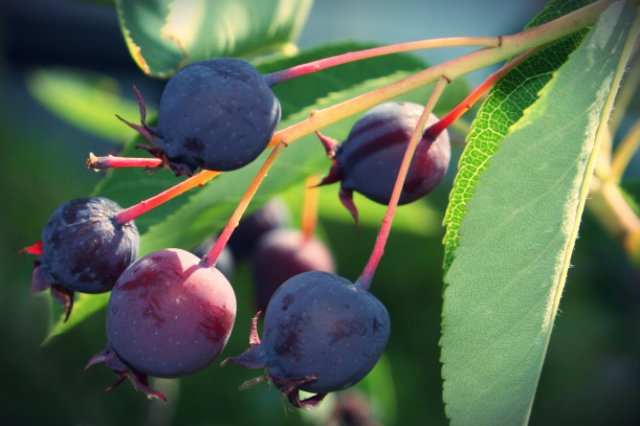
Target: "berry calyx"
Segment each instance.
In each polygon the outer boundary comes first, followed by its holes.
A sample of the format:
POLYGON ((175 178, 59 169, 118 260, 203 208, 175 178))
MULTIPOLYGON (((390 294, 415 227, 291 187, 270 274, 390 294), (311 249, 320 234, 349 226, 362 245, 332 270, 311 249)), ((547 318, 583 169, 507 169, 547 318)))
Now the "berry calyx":
MULTIPOLYGON (((356 122, 347 139, 341 145, 324 135, 319 134, 328 154, 334 161, 332 168, 321 184, 341 182, 340 199, 357 221, 357 210, 352 199, 353 190, 380 204, 388 204, 404 153, 424 107, 420 105, 408 102, 388 102, 380 105, 372 109, 356 122)), ((442 179, 448 168, 451 152, 448 134, 445 130, 434 138, 423 138, 419 143, 400 196, 399 204, 408 204, 428 194, 442 179)), ((431 114, 427 122, 427 126, 438 122, 438 118, 431 114)))
POLYGON ((65 305, 65 321, 69 316, 72 309, 74 292, 91 293, 101 293, 110 291, 121 273, 135 260, 139 247, 139 235, 134 222, 119 223, 116 218, 122 210, 118 204, 111 200, 101 197, 89 197, 68 201, 55 210, 42 232, 40 249, 35 244, 24 251, 38 255, 40 251, 40 258, 36 261, 32 279, 32 292, 40 292, 50 288, 53 298, 65 305))
POLYGON ((250 348, 239 356, 226 359, 223 364, 231 362, 248 368, 266 368, 268 376, 296 408, 318 404, 327 393, 347 388, 358 382, 374 367, 386 346, 390 330, 390 320, 386 309, 382 303, 369 292, 355 285, 346 279, 331 273, 313 271, 297 275, 286 282, 276 291, 267 308, 265 314, 262 340, 258 337, 256 316, 250 337, 250 348), (312 397, 300 400, 299 390, 315 393, 312 397))
POLYGON ((148 254, 131 265, 121 276, 112 290, 107 313, 107 348, 93 357, 87 367, 103 362, 119 376, 115 386, 128 377, 135 388, 150 396, 164 399, 163 395, 148 387, 147 376, 173 378, 192 374, 207 366, 224 348, 230 335, 236 316, 236 299, 232 287, 220 271, 203 263, 201 259, 189 252, 179 249, 165 249, 148 254))

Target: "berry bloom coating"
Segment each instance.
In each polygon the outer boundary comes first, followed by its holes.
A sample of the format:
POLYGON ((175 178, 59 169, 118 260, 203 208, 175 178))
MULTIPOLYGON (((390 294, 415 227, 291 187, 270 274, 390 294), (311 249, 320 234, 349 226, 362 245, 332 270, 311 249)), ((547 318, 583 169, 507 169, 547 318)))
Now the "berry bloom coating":
POLYGON ((256 303, 258 310, 264 311, 277 288, 286 281, 294 276, 304 272, 313 271, 335 272, 335 264, 332 256, 327 247, 320 241, 312 237, 307 239, 301 231, 291 229, 282 228, 270 231, 260 239, 252 259, 252 270, 256 293, 256 303))
POLYGON ((254 251, 260 240, 263 235, 275 229, 287 226, 290 222, 290 213, 287 206, 276 198, 268 202, 258 210, 241 221, 229 240, 228 245, 235 256, 239 258, 250 256, 254 251))
POLYGON ((265 314, 263 340, 259 339, 256 329, 257 317, 250 338, 251 347, 239 356, 225 360, 250 368, 267 368, 270 379, 295 406, 315 405, 329 392, 344 389, 360 381, 374 366, 380 357, 388 340, 390 329, 390 320, 386 309, 379 300, 367 291, 363 290, 344 278, 326 272, 306 272, 291 278, 278 289, 271 300, 265 314), (305 400, 299 399, 299 389, 317 394, 305 400))
POLYGON ((117 222, 116 215, 122 210, 118 204, 108 199, 99 197, 73 199, 63 204, 55 210, 41 234, 42 252, 33 274, 32 291, 41 291, 51 287, 54 298, 64 303, 68 318, 72 306, 73 292, 98 293, 110 291, 121 274, 134 260, 139 248, 139 234, 133 221, 123 224, 117 222))
MULTIPOLYGON (((358 192, 370 199, 381 204, 388 204, 390 199, 400 166, 410 138, 415 129, 424 107, 418 104, 407 102, 390 102, 381 104, 367 112, 353 127, 348 137, 343 143, 339 144, 323 135, 320 136, 329 154, 334 160, 334 165, 321 184, 326 184, 341 181, 341 200, 354 216, 358 215, 352 200, 353 191, 358 192)), ((448 134, 446 130, 433 141, 423 138, 419 143, 411 164, 400 198, 399 204, 408 204, 428 194, 442 179, 446 173, 450 160, 451 148, 448 134)), ((437 122, 438 118, 432 114, 427 123, 427 127, 437 122)))
POLYGON ((190 175, 199 167, 210 170, 227 171, 238 169, 254 160, 267 146, 278 124, 281 113, 280 104, 263 77, 251 64, 235 58, 218 58, 193 63, 183 68, 170 79, 163 92, 159 106, 158 129, 154 132, 158 137, 155 143, 176 173, 190 175))
POLYGON ((135 387, 151 396, 164 399, 163 395, 148 387, 147 376, 171 378, 189 375, 207 366, 224 348, 230 335, 236 315, 236 297, 227 279, 217 269, 203 265, 201 259, 189 252, 179 249, 165 249, 148 254, 130 266, 122 275, 112 290, 107 313, 107 349, 92 358, 86 367, 103 362, 118 375, 118 383, 128 377, 135 387))

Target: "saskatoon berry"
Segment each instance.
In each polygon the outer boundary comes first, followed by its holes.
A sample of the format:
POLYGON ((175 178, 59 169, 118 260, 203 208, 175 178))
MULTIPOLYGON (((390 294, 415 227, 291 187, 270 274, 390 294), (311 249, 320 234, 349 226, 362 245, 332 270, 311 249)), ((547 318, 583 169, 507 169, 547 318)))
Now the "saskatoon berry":
POLYGON ((257 318, 255 318, 250 339, 251 347, 239 356, 225 360, 249 368, 267 368, 270 379, 295 406, 315 405, 329 392, 344 389, 358 382, 372 369, 382 354, 389 337, 390 323, 387 310, 377 298, 344 278, 330 273, 313 271, 300 274, 287 281, 276 291, 267 308, 264 321, 263 340, 259 339, 256 329, 257 318), (299 389, 317 394, 305 400, 300 400, 298 393, 299 389))
MULTIPOLYGON (((219 253, 215 268, 219 270, 228 280, 232 279, 234 274, 235 264, 234 257, 231 251, 226 247, 219 253)), ((214 238, 210 238, 192 251, 193 254, 200 258, 202 258, 209 253, 209 252, 217 240, 214 238)))
POLYGON ((290 213, 286 205, 277 199, 273 199, 267 203, 261 208, 243 220, 241 221, 229 240, 228 245, 235 256, 239 258, 250 256, 254 251, 258 243, 263 235, 275 229, 287 226, 290 222, 290 213))
POLYGON ((119 205, 108 199, 100 197, 74 199, 58 207, 50 218, 41 235, 42 252, 33 274, 32 291, 43 291, 50 287, 54 298, 64 303, 67 318, 71 311, 74 292, 93 293, 101 293, 111 290, 117 279, 136 257, 139 246, 139 234, 133 221, 122 224, 117 222, 116 215, 122 210, 119 205))
POLYGON ((107 349, 91 358, 87 367, 103 361, 119 376, 118 383, 126 378, 130 379, 135 387, 151 396, 164 399, 163 395, 148 386, 147 376, 173 378, 191 374, 207 366, 223 349, 230 335, 236 315, 236 299, 232 287, 224 276, 216 269, 203 264, 200 259, 191 253, 180 249, 165 249, 148 254, 130 266, 122 275, 114 287, 109 302, 107 316, 107 349))
MULTIPOLYGON (((346 141, 339 145, 334 141, 320 134, 330 156, 335 160, 333 167, 322 183, 326 184, 341 181, 341 199, 347 208, 357 217, 356 210, 352 200, 352 191, 357 191, 373 201, 383 204, 388 204, 408 142, 415 129, 423 109, 421 105, 408 102, 389 102, 377 106, 364 115, 353 127, 346 141)), ((420 141, 413 159, 398 204, 405 204, 415 201, 430 192, 441 180, 445 174, 449 165, 451 150, 448 134, 445 130, 435 141, 424 138, 420 141)), ((428 119, 427 127, 439 120, 433 113, 428 119)))
POLYGON ((294 276, 306 271, 314 271, 335 272, 335 266, 333 258, 326 246, 320 241, 312 237, 308 238, 300 231, 292 229, 281 228, 270 231, 260 239, 252 259, 252 270, 256 291, 256 302, 258 310, 264 311, 273 294, 280 285, 294 276))
POLYGON ((218 58, 193 63, 183 68, 170 79, 162 94, 159 108, 158 129, 150 131, 154 136, 155 154, 165 159, 177 174, 192 174, 198 167, 211 170, 228 171, 237 169, 251 162, 266 148, 279 121, 281 113, 280 104, 263 77, 253 66, 242 60, 231 58, 218 58))

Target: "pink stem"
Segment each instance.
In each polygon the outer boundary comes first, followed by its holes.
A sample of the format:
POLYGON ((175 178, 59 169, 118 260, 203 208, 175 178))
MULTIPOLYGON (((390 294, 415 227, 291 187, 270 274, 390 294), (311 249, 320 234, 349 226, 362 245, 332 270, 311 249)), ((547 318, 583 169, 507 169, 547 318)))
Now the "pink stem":
POLYGON ((416 128, 411 137, 405 152, 385 215, 370 258, 363 271, 355 284, 364 290, 370 289, 371 282, 384 251, 400 196, 403 187, 408 173, 413 156, 418 145, 423 136, 423 130, 435 104, 449 81, 446 77, 441 77, 438 81, 420 117, 416 128))
POLYGON ((318 186, 320 179, 316 176, 312 176, 306 179, 303 203, 302 218, 302 226, 303 240, 308 241, 312 239, 314 235, 317 222, 318 198, 318 186))
POLYGON ((332 67, 365 59, 403 52, 443 47, 470 46, 497 47, 501 45, 502 37, 499 36, 495 37, 456 37, 432 39, 408 42, 350 52, 330 57, 317 60, 265 75, 265 79, 270 86, 298 77, 332 67))
POLYGON ((226 225, 224 229, 207 255, 203 258, 203 262, 206 266, 215 267, 220 254, 225 247, 234 230, 238 226, 239 222, 262 182, 275 160, 283 149, 287 146, 284 142, 281 142, 275 146, 270 154, 254 178, 226 225))
POLYGON ((123 224, 133 220, 139 216, 189 190, 198 186, 202 186, 211 179, 221 173, 217 171, 203 170, 203 171, 162 192, 159 194, 121 211, 116 217, 118 223, 123 224))
POLYGON ((91 152, 86 162, 87 167, 98 171, 113 168, 140 167, 153 168, 161 166, 163 164, 163 160, 158 158, 140 158, 118 157, 110 155, 98 157, 91 152))
POLYGON ((503 77, 510 71, 534 53, 539 49, 532 49, 521 54, 516 57, 492 74, 475 89, 460 103, 454 108, 444 117, 427 129, 424 136, 431 140, 435 140, 440 134, 465 113, 492 87, 503 77))

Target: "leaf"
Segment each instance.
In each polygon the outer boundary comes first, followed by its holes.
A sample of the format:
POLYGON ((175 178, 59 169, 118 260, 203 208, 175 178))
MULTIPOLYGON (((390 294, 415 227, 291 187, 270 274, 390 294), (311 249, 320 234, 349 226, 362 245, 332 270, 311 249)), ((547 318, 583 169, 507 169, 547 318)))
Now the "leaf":
MULTIPOLYGON (((474 189, 490 158, 498 150, 498 146, 508 133, 508 129, 522 117, 524 110, 536 101, 539 92, 550 79, 553 72, 563 64, 571 52, 579 45, 586 32, 582 31, 553 43, 518 66, 495 85, 473 121, 471 130, 467 137, 467 144, 459 162, 457 174, 450 195, 450 201, 445 214, 444 221, 446 228, 444 240, 444 270, 448 269, 455 255, 456 250, 460 243, 459 227, 467 212, 467 204, 473 195, 474 189)), ((591 2, 587 0, 551 0, 542 12, 528 24, 527 28, 539 25, 564 15, 591 2)))
POLYGON ((629 57, 631 45, 624 45, 627 36, 631 42, 638 36, 638 20, 630 27, 637 9, 629 3, 616 2, 602 15, 597 25, 564 65, 554 74, 551 81, 502 143, 479 180, 460 228, 462 240, 446 277, 441 344, 446 412, 453 425, 514 425, 527 423, 566 277, 601 137, 604 132, 622 72, 629 57))
POLYGON ((640 180, 635 180, 631 180, 623 181, 620 186, 621 191, 630 206, 636 214, 636 215, 640 215, 640 180))
MULTIPOLYGON (((267 154, 242 169, 221 175, 201 189, 192 191, 157 208, 136 219, 136 224, 141 234, 141 255, 161 248, 172 247, 190 249, 222 229, 267 154)), ((283 106, 283 119, 280 129, 307 118, 313 110, 325 107, 379 87, 425 68, 425 64, 419 59, 411 55, 401 54, 358 62, 302 77, 305 85, 295 84, 296 80, 276 86, 276 93, 283 106)), ((251 206, 250 212, 275 195, 296 185, 303 185, 306 177, 312 174, 323 174, 329 169, 330 163, 315 136, 309 136, 290 145, 282 154, 265 180, 251 206)), ((160 192, 177 183, 177 178, 167 169, 150 174, 138 169, 118 169, 110 171, 96 188, 92 195, 101 195, 112 199, 125 207, 135 204, 160 192)), ((364 48, 362 44, 342 43, 322 47, 301 53, 299 57, 265 63, 260 66, 261 71, 279 69, 318 58, 364 48)), ((356 117, 352 117, 323 129, 328 134, 339 139, 345 138, 356 117)), ((446 92, 445 104, 456 104, 466 95, 466 84, 462 80, 451 85, 452 90, 446 92)), ((424 88, 402 98, 424 102, 429 88, 424 88)), ((139 156, 140 152, 135 150, 134 145, 143 141, 137 138, 128 145, 123 154, 139 156)), ((60 332, 67 331, 77 323, 69 323, 56 326, 60 332)), ((81 305, 75 307, 72 318, 85 308, 81 305)), ((136 120, 134 116, 125 118, 136 120)), ((429 213, 423 212, 424 218, 429 213)))
MULTIPOLYGON (((114 116, 114 111, 127 116, 135 116, 138 112, 138 107, 136 103, 128 100, 120 95, 117 81, 107 76, 68 68, 49 67, 31 72, 27 78, 27 87, 32 96, 55 115, 77 127, 98 136, 120 144, 130 139, 131 131, 125 126, 119 124, 114 116)), ((154 114, 153 110, 148 113, 154 114)))
POLYGON ((147 74, 158 77, 168 77, 188 63, 213 57, 228 56, 250 56, 260 53, 285 49, 298 34, 306 20, 312 4, 311 0, 115 0, 122 31, 128 48, 136 64, 147 74))
POLYGON ((97 294, 79 294, 76 296, 72 313, 67 322, 63 322, 64 314, 61 313, 58 320, 49 332, 46 338, 42 343, 42 346, 49 344, 54 337, 63 333, 80 324, 91 315, 99 311, 105 307, 109 298, 109 293, 97 294))

